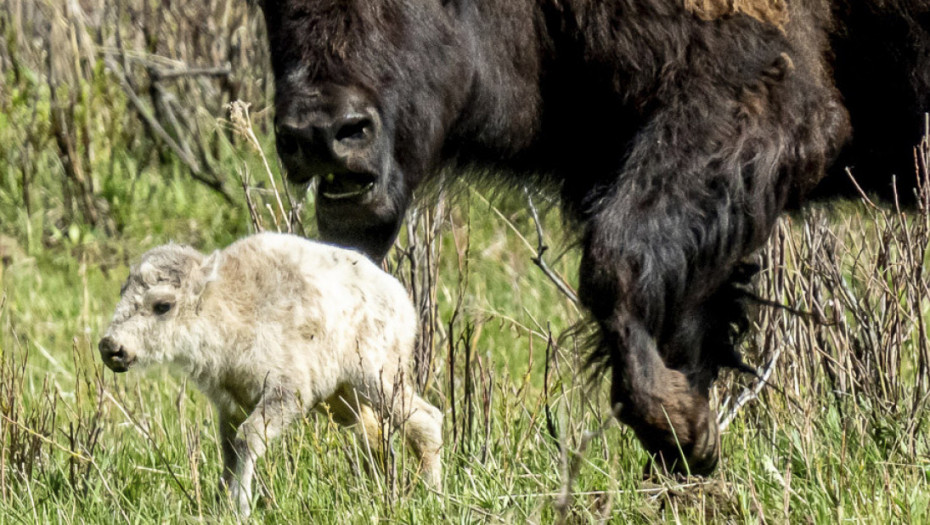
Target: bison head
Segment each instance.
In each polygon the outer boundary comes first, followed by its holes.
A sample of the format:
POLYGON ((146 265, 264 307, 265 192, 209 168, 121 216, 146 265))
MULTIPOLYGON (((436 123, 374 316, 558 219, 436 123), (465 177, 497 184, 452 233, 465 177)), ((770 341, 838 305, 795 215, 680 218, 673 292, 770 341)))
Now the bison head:
POLYGON ((208 282, 214 279, 218 260, 217 253, 206 258, 197 251, 189 247, 170 244, 153 249, 144 254, 140 263, 131 269, 130 274, 121 291, 121 297, 109 326, 98 346, 104 364, 116 372, 125 372, 132 366, 175 361, 179 350, 194 349, 197 345, 185 324, 191 317, 208 282))
POLYGON ((275 94, 277 150, 291 182, 301 184, 318 177, 316 214, 320 232, 324 240, 359 248, 376 261, 383 257, 392 244, 416 186, 436 165, 447 132, 465 98, 468 86, 468 74, 459 52, 451 52, 459 44, 448 7, 439 0, 268 0, 262 5, 269 35, 276 86, 275 94))

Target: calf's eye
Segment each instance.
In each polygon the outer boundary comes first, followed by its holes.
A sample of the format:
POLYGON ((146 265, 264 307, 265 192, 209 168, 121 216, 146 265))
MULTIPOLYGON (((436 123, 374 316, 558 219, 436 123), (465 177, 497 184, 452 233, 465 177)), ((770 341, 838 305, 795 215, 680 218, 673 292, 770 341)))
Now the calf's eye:
POLYGON ((172 304, 168 302, 156 302, 153 306, 153 312, 158 315, 162 315, 170 311, 172 307, 172 304))

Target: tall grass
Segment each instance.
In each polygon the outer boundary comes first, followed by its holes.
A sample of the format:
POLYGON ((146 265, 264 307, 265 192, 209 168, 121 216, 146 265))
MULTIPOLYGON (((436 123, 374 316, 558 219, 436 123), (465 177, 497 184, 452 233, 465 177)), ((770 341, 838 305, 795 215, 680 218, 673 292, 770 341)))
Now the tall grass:
MULTIPOLYGON (((411 463, 397 444, 392 471, 364 473, 365 446, 321 417, 311 417, 274 445, 258 466, 263 501, 255 517, 268 522, 548 522, 552 521, 927 522, 930 471, 928 429, 927 247, 930 242, 930 209, 926 196, 904 214, 890 204, 848 203, 785 218, 757 262, 763 267, 755 292, 774 305, 759 303, 744 353, 766 380, 726 374, 714 393, 725 427, 720 471, 709 479, 642 478, 644 455, 631 433, 611 419, 604 384, 583 368, 584 345, 572 327, 585 317, 556 281, 570 293, 579 257, 554 210, 538 218, 523 194, 489 197, 468 185, 436 196, 413 212, 386 266, 406 283, 421 312, 423 329, 417 353, 417 385, 445 414, 445 491, 435 495, 416 482, 411 463)), ((217 486, 221 465, 212 409, 198 392, 163 369, 117 376, 102 367, 94 348, 131 261, 148 248, 172 239, 210 250, 256 229, 287 229, 313 235, 312 202, 283 185, 271 148, 268 69, 261 17, 246 2, 156 2, 152 0, 0 0, 0 512, 0 522, 62 522, 235 521, 217 486)), ((928 143, 918 146, 914 171, 926 182, 928 143)))

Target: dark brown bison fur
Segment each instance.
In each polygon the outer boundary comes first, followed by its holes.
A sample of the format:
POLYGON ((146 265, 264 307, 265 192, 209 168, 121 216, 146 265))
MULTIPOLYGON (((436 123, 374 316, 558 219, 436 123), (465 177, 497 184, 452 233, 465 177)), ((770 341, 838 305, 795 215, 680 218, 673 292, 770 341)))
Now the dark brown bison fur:
POLYGON ((930 107, 930 3, 926 0, 844 0, 836 2, 837 24, 830 41, 835 54, 834 66, 836 83, 850 112, 854 138, 844 147, 841 155, 817 190, 816 197, 838 194, 858 195, 845 171, 848 166, 851 173, 866 190, 877 193, 887 200, 893 199, 895 191, 892 182, 896 182, 899 201, 913 203, 916 180, 915 159, 913 149, 925 131, 924 114, 930 107))
POLYGON ((717 424, 708 404, 708 390, 721 367, 739 365, 735 344, 747 324, 741 297, 753 270, 743 262, 767 240, 780 213, 802 202, 821 179, 840 154, 873 189, 890 180, 888 165, 904 175, 919 128, 919 113, 928 109, 928 14, 925 0, 552 0, 267 0, 265 5, 276 83, 278 149, 292 182, 305 182, 320 174, 316 214, 324 239, 357 247, 379 260, 391 245, 415 187, 449 166, 456 173, 492 173, 498 183, 556 188, 583 241, 579 295, 600 328, 598 353, 612 370, 612 393, 621 421, 631 426, 647 449, 672 469, 711 472, 719 456, 717 424), (849 107, 856 140, 852 142, 849 107))

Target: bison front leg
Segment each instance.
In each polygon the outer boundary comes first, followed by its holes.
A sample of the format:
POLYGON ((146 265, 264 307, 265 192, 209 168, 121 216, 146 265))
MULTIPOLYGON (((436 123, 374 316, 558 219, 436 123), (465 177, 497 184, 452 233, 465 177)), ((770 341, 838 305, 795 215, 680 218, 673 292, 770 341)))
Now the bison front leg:
POLYGON ((268 443, 275 439, 296 419, 303 413, 301 400, 295 394, 276 387, 266 392, 255 408, 239 427, 232 442, 230 459, 234 459, 233 471, 229 481, 229 493, 241 516, 246 517, 251 513, 252 485, 256 460, 265 454, 268 443))
MULTIPOLYGON (((746 325, 739 294, 734 291, 738 264, 766 238, 783 201, 773 186, 776 175, 773 162, 768 162, 771 172, 737 160, 708 157, 702 164, 701 158, 676 159, 672 153, 650 151, 657 144, 670 143, 666 137, 646 136, 631 153, 627 168, 611 191, 588 198, 596 203, 586 221, 583 256, 580 268, 580 297, 600 326, 601 338, 599 353, 612 370, 612 400, 619 408, 618 419, 631 427, 647 450, 668 470, 706 475, 715 468, 719 455, 719 440, 715 414, 709 408, 708 391, 720 367, 739 363, 734 347, 733 327, 746 325), (731 173, 724 169, 730 161, 734 167, 731 173)), ((713 135, 692 132, 686 139, 702 140, 713 135)), ((739 156, 739 151, 728 151, 720 144, 719 152, 739 156)), ((701 146, 695 143, 689 153, 700 152, 701 146)))
POLYGON ((652 336, 638 320, 618 314, 614 320, 601 322, 603 344, 608 352, 612 373, 611 398, 618 410, 617 415, 620 421, 630 426, 659 467, 667 471, 703 475, 711 473, 716 466, 719 456, 719 440, 715 414, 710 409, 707 389, 692 384, 685 372, 671 367, 659 355, 652 336))
POLYGON ((236 412, 231 412, 224 407, 218 407, 218 426, 223 464, 223 470, 220 481, 220 489, 221 493, 227 492, 230 488, 237 471, 239 457, 235 450, 235 442, 238 428, 244 420, 244 416, 239 408, 235 408, 236 412))

